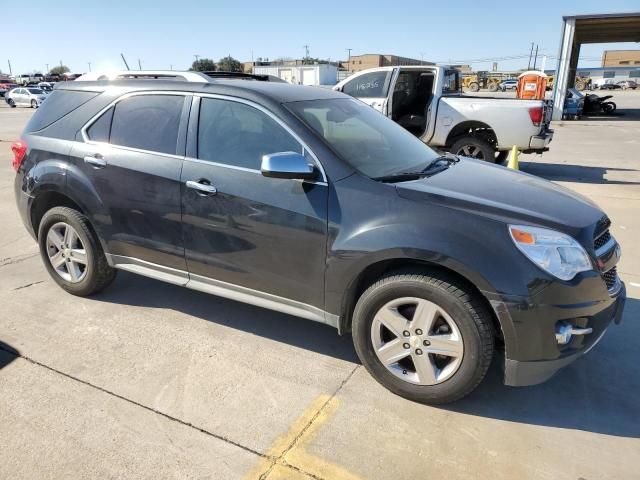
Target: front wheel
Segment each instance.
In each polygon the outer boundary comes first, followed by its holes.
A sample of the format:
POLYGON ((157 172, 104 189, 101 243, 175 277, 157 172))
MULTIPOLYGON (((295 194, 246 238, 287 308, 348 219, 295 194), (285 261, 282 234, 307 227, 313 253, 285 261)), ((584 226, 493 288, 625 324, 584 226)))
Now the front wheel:
POLYGON ((453 402, 465 396, 475 389, 484 377, 490 365, 494 348, 491 316, 484 304, 467 285, 445 274, 436 272, 429 274, 405 271, 386 276, 367 289, 359 299, 353 314, 352 334, 357 353, 364 366, 376 380, 391 391, 405 398, 423 403, 438 404, 453 402))
POLYGON ((14 100, 9 98, 8 103, 11 108, 16 108, 16 105, 14 100))
POLYGON ((463 156, 485 161, 492 162, 496 162, 495 150, 492 144, 482 138, 471 135, 465 135, 454 142, 451 147, 450 151, 456 155, 463 156))
POLYGON ((602 105, 603 112, 606 113, 612 113, 616 110, 617 106, 614 102, 604 102, 602 105))
POLYGON ((65 207, 55 207, 46 212, 40 223, 38 234, 38 241, 42 259, 49 274, 63 289, 72 294, 80 296, 87 296, 99 292, 110 284, 114 280, 117 271, 109 266, 101 245, 87 218, 76 210, 65 207))
POLYGON ((34 109, 38 107, 37 101, 35 100, 31 100, 31 108, 35 108, 34 109))

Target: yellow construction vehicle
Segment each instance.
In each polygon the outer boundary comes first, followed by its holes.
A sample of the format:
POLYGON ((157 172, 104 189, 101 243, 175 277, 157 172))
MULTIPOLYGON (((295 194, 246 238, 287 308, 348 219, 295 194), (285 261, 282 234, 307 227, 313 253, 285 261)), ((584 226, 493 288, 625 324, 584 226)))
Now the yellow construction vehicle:
MULTIPOLYGON (((591 77, 584 77, 576 76, 574 85, 577 90, 582 91, 586 89, 591 82, 591 77)), ((552 90, 554 85, 555 75, 549 75, 547 78, 547 85, 546 90, 552 90)))
POLYGON ((477 92, 481 89, 487 89, 491 92, 496 92, 500 83, 501 83, 502 79, 499 75, 492 75, 486 71, 480 71, 473 74, 465 75, 462 80, 462 86, 467 89, 473 92, 477 92))

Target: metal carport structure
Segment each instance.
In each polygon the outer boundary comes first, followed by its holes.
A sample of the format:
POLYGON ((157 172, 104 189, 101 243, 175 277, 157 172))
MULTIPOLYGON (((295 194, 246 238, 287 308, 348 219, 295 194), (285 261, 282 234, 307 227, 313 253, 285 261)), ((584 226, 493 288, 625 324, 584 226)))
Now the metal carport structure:
POLYGON ((633 13, 603 14, 564 16, 563 21, 553 97, 553 120, 561 120, 567 88, 574 85, 581 44, 591 43, 640 42, 640 12, 633 13))

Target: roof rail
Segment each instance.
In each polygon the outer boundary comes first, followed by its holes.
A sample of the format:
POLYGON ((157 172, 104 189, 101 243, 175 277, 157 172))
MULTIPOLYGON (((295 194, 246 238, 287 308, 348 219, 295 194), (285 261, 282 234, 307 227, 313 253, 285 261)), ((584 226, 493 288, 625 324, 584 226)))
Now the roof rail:
POLYGON ((149 79, 170 80, 191 82, 198 83, 208 83, 211 78, 199 72, 190 71, 142 70, 125 70, 123 71, 112 71, 92 72, 86 73, 77 78, 75 81, 106 81, 126 79, 149 79))
POLYGON ((253 74, 241 72, 219 71, 204 71, 200 72, 212 78, 240 79, 255 80, 260 81, 283 82, 285 81, 277 77, 272 75, 260 74, 253 74))

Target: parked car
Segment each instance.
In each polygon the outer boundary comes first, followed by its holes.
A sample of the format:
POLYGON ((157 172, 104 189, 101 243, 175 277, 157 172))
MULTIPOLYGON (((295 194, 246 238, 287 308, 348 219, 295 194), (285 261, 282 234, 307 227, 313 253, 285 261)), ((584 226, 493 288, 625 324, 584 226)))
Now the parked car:
POLYGON ((543 100, 524 100, 504 98, 485 98, 473 96, 465 96, 460 93, 459 70, 438 66, 397 66, 375 68, 361 71, 340 82, 332 88, 357 98, 395 121, 418 137, 426 144, 458 154, 492 162, 503 162, 514 145, 521 151, 540 153, 546 151, 553 137, 553 131, 549 127, 552 111, 543 100))
POLYGON ((598 88, 602 90, 610 90, 621 89, 622 87, 621 85, 613 83, 601 83, 598 88))
POLYGON ((45 92, 45 94, 52 92, 55 85, 55 83, 51 82, 40 82, 36 85, 45 92))
POLYGON ((20 106, 25 106, 33 108, 38 108, 46 98, 46 95, 42 89, 34 87, 21 87, 11 90, 5 97, 6 102, 13 108, 20 106))
POLYGON ((624 80, 617 83, 622 89, 631 89, 635 90, 638 86, 638 85, 635 81, 631 80, 624 80))
POLYGON ((452 402, 471 392, 483 379, 497 348, 503 350, 506 384, 525 385, 542 382, 595 346, 612 322, 620 322, 626 290, 615 270, 621 251, 610 231, 610 219, 591 201, 547 180, 473 159, 435 152, 414 136, 363 103, 338 92, 318 88, 247 80, 212 80, 203 75, 195 81, 139 80, 67 82, 57 87, 14 144, 15 196, 23 223, 39 245, 42 261, 52 279, 67 293, 87 297, 111 284, 120 269, 334 326, 341 333, 350 332, 363 365, 382 385, 405 398, 430 403, 452 402))
POLYGON ((517 88, 518 83, 517 79, 509 79, 504 81, 499 84, 499 89, 504 92, 507 90, 516 90, 517 88))
POLYGON ((17 87, 17 84, 13 83, 14 82, 0 80, 0 96, 4 96, 12 89, 17 87))

